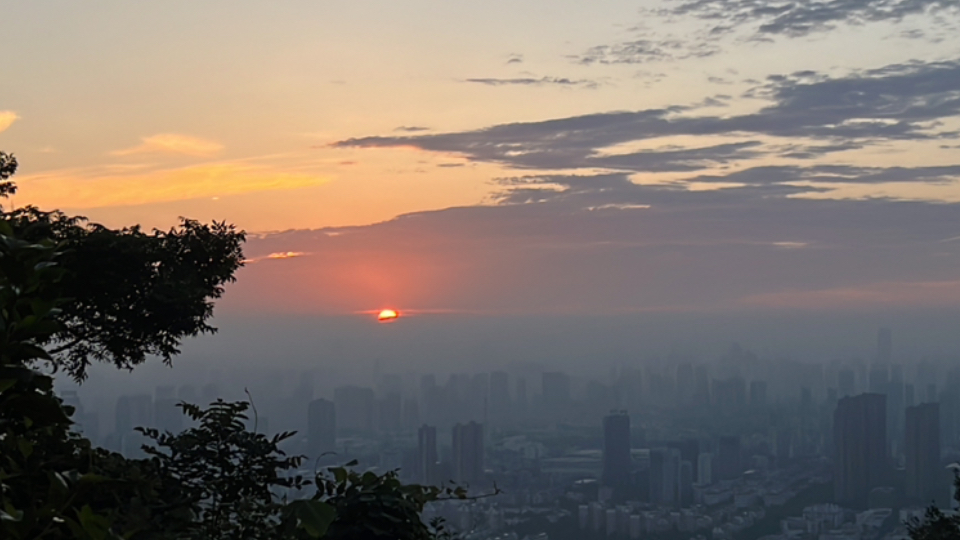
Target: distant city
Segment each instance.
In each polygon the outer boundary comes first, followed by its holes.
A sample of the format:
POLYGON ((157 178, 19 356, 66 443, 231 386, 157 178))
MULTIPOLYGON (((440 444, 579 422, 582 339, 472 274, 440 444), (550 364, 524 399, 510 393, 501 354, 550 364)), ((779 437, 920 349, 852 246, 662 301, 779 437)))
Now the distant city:
MULTIPOLYGON (((472 540, 643 538, 671 539, 862 540, 907 538, 904 521, 922 515, 927 505, 952 508, 954 471, 960 458, 960 364, 898 358, 891 329, 880 328, 874 358, 811 363, 766 359, 736 344, 717 359, 697 359, 674 355, 658 363, 629 364, 586 378, 559 371, 525 369, 472 373, 376 373, 374 385, 341 385, 328 395, 317 395, 316 373, 304 372, 289 384, 268 383, 273 393, 252 392, 256 408, 248 427, 267 434, 297 430, 284 451, 305 456, 306 472, 356 459, 359 469, 398 470, 402 481, 468 487, 473 500, 438 502, 429 507, 423 518, 443 517, 454 531, 472 540)), ((79 429, 95 443, 130 457, 143 457, 138 425, 179 433, 190 424, 175 405, 181 401, 206 404, 238 390, 225 391, 226 377, 216 371, 209 380, 118 396, 112 411, 96 409, 71 390, 61 392, 64 401, 75 407, 79 429)))

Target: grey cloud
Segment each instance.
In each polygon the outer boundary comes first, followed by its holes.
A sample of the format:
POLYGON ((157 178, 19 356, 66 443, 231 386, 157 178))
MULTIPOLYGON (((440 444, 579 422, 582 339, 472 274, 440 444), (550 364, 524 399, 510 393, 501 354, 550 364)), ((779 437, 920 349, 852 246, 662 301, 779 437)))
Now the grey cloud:
POLYGON ((755 31, 757 39, 773 35, 797 37, 831 29, 840 23, 853 24, 891 20, 898 21, 908 16, 929 13, 957 12, 957 4, 952 0, 814 0, 779 1, 763 0, 691 0, 680 2, 673 6, 661 10, 661 14, 672 16, 691 16, 710 22, 720 33, 736 28, 747 27, 755 31))
POLYGON ((480 84, 491 86, 551 86, 572 87, 595 88, 599 86, 598 81, 587 79, 572 79, 561 77, 549 77, 545 76, 538 78, 527 77, 519 78, 469 78, 464 80, 464 82, 480 84))
POLYGON ((957 133, 936 130, 939 119, 960 116, 960 62, 954 61, 898 64, 833 79, 814 72, 772 76, 750 94, 773 102, 755 113, 724 117, 690 114, 690 107, 600 113, 536 122, 503 124, 473 131, 405 136, 375 136, 338 141, 334 147, 375 147, 414 146, 425 150, 458 154, 475 161, 494 162, 520 168, 569 169, 604 167, 630 171, 686 170, 768 153, 781 155, 793 152, 801 159, 889 140, 921 140, 957 138, 957 133), (677 135, 707 136, 732 134, 817 139, 827 143, 784 150, 775 146, 766 150, 750 139, 738 145, 720 145, 706 149, 686 149, 687 156, 674 149, 661 149, 622 156, 602 156, 600 150, 619 144, 677 135))
POLYGON ((648 38, 623 42, 612 45, 603 45, 592 47, 582 54, 571 56, 570 59, 581 64, 641 64, 654 62, 680 60, 691 58, 702 58, 711 56, 720 52, 720 48, 709 40, 694 41, 672 38, 657 38, 652 36, 648 38))
MULTIPOLYGON (((560 186, 562 190, 537 202, 511 200, 506 204, 418 213, 376 225, 321 231, 295 231, 250 241, 250 253, 309 250, 315 257, 295 259, 283 265, 254 265, 245 271, 244 282, 277 288, 276 283, 322 282, 332 286, 279 291, 277 302, 338 307, 338 283, 365 257, 374 255, 382 263, 369 267, 388 281, 399 274, 417 276, 411 283, 430 282, 409 299, 421 305, 494 312, 596 310, 608 313, 621 309, 730 308, 764 294, 794 294, 883 283, 915 283, 956 281, 956 267, 960 262, 960 244, 941 241, 955 236, 958 205, 880 200, 815 200, 786 197, 790 187, 757 185, 740 188, 693 192, 675 187, 634 185, 624 173, 597 176, 525 177, 502 180, 517 187, 560 186), (804 247, 782 250, 784 244, 804 247)), ((263 301, 263 294, 250 301, 263 301)))
POLYGON ((430 128, 421 126, 400 126, 396 128, 395 127, 394 131, 401 132, 416 132, 429 131, 430 128))

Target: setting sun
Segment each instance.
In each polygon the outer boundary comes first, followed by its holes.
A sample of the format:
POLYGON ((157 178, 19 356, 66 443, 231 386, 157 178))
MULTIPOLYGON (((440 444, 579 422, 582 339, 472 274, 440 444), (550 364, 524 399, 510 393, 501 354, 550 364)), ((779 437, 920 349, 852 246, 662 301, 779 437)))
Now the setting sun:
POLYGON ((378 315, 378 321, 383 322, 388 322, 397 319, 400 315, 398 311, 390 309, 385 309, 380 311, 378 315))

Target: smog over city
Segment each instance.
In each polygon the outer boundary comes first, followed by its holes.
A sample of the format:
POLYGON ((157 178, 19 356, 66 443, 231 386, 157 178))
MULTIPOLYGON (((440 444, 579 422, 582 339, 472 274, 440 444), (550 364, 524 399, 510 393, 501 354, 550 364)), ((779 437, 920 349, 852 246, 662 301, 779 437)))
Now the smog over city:
POLYGON ((884 540, 960 538, 960 67, 960 5, 954 0, 665 0, 463 2, 389 1, 1 2, 4 73, 0 85, 0 538, 619 540, 884 540))

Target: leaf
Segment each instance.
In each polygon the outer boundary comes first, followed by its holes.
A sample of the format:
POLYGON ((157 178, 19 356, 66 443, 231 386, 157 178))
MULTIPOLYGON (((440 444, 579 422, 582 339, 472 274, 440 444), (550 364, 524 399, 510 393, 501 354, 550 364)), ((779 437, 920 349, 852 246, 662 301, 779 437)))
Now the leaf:
POLYGON ((289 504, 288 507, 292 513, 297 519, 301 528, 312 538, 321 538, 326 532, 330 525, 336 518, 336 511, 331 505, 317 500, 297 500, 289 504))

